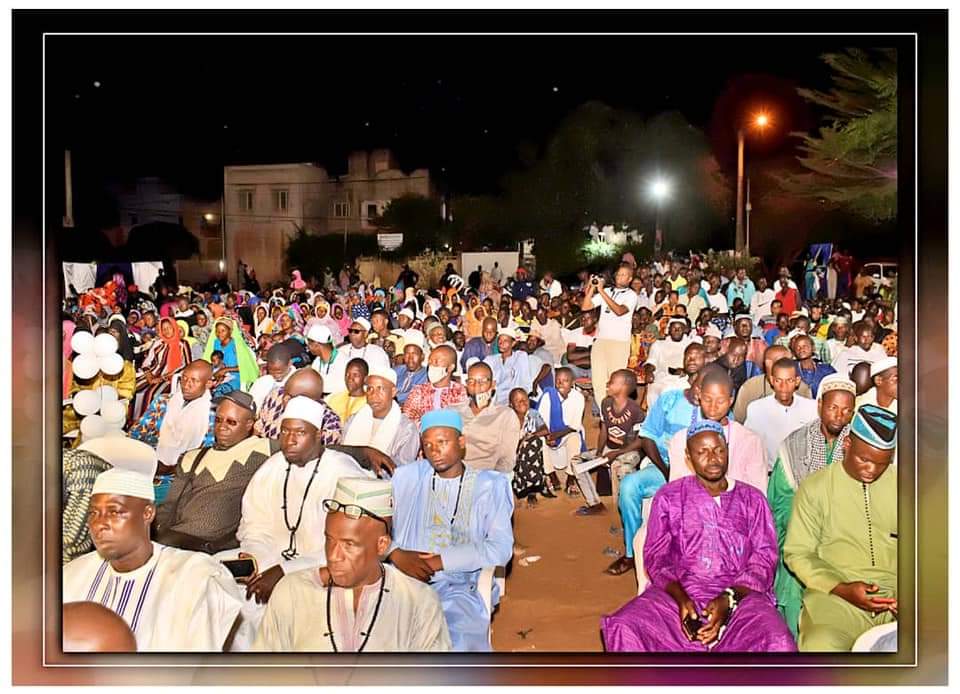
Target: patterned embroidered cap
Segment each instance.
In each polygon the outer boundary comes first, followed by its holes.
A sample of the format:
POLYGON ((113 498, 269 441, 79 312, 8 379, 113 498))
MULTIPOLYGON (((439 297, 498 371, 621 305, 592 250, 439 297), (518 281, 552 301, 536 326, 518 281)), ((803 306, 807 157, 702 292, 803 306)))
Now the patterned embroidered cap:
POLYGON ((831 374, 821 379, 818 389, 817 399, 822 400, 825 394, 832 391, 839 390, 847 391, 856 397, 856 386, 854 382, 841 374, 831 374))
POLYGON ((882 450, 892 450, 896 448, 897 438, 897 416, 890 411, 872 404, 863 404, 856 413, 851 424, 851 433, 869 445, 882 450))
POLYGON ((707 419, 698 418, 687 428, 687 440, 699 434, 707 432, 712 432, 717 434, 726 442, 725 432, 722 425, 715 421, 707 419))
POLYGON ((337 482, 333 500, 343 504, 350 504, 359 506, 365 510, 382 518, 392 517, 394 513, 392 486, 391 481, 374 478, 360 477, 356 478, 340 478, 337 482))

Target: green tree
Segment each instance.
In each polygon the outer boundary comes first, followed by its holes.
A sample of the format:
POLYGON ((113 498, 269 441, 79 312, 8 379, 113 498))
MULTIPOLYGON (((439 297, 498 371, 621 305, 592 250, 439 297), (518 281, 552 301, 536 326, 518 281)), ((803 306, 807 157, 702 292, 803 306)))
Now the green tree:
POLYGON ((406 194, 391 201, 382 214, 370 221, 383 233, 403 233, 403 245, 392 254, 408 256, 416 255, 427 249, 438 249, 451 243, 451 231, 442 218, 442 209, 440 201, 414 194, 406 194))
POLYGON ((849 49, 842 53, 825 54, 822 58, 833 70, 833 86, 828 92, 806 89, 797 90, 803 98, 827 110, 827 122, 816 134, 792 133, 802 139, 799 160, 806 172, 782 177, 779 183, 790 193, 826 201, 830 205, 844 208, 875 223, 895 219, 897 212, 897 66, 895 50, 886 49, 869 52, 857 49, 849 49))

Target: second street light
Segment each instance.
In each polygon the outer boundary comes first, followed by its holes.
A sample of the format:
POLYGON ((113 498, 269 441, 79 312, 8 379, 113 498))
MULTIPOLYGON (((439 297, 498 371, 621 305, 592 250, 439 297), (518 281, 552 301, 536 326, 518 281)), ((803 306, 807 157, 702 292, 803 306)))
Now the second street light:
POLYGON ((669 197, 671 187, 669 181, 661 178, 653 181, 650 185, 649 192, 655 203, 656 214, 655 221, 655 238, 654 242, 655 252, 659 252, 663 242, 663 236, 660 223, 660 215, 662 203, 669 197))

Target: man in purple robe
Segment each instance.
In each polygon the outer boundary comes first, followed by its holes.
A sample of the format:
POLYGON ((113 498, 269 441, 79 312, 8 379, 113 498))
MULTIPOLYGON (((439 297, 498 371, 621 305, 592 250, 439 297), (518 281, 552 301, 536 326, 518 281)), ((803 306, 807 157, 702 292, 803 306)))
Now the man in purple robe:
POLYGON ((728 453, 723 427, 712 420, 699 420, 689 427, 685 457, 696 474, 663 485, 653 500, 644 552, 644 563, 651 582, 645 591, 613 614, 602 617, 601 626, 607 652, 796 652, 795 640, 777 610, 772 586, 778 559, 777 535, 770 509, 761 491, 727 477, 728 453))

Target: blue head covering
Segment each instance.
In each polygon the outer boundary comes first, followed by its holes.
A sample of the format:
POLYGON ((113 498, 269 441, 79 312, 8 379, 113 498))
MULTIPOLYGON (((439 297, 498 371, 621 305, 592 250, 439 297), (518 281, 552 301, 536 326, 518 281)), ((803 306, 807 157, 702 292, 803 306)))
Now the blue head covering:
POLYGON ((359 318, 361 317, 369 320, 371 316, 371 313, 367 305, 362 303, 356 305, 352 308, 351 315, 353 319, 359 318))
POLYGON ((851 433, 869 445, 881 450, 892 450, 896 448, 897 438, 897 416, 890 411, 872 404, 864 404, 856 413, 851 424, 851 433))
POLYGON ((726 442, 723 426, 717 422, 712 420, 698 418, 687 428, 687 438, 688 440, 694 436, 706 432, 712 432, 717 434, 726 442))
POLYGON ((433 410, 425 414, 421 419, 420 432, 423 433, 431 428, 438 427, 446 427, 455 429, 462 434, 463 428, 462 416, 457 411, 446 409, 433 410))

